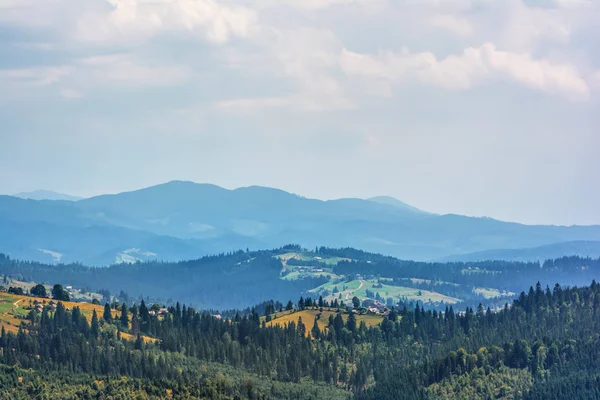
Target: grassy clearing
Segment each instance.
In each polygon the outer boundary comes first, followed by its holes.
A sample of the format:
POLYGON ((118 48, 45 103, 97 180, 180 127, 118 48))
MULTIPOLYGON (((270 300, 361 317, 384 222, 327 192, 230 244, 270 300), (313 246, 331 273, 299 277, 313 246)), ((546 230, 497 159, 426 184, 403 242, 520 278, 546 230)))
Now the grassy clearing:
POLYGON ((291 252, 275 256, 277 258, 281 260, 283 265, 281 279, 286 280, 294 280, 308 278, 325 277, 329 279, 336 279, 340 277, 333 273, 331 266, 335 265, 342 258, 334 257, 321 258, 314 253, 304 252, 291 252), (288 265, 289 259, 301 260, 306 262, 306 265, 300 266, 292 265, 288 265), (316 271, 316 269, 320 269, 320 271, 316 271))
POLYGON ((469 268, 471 267, 464 269, 461 270, 461 274, 465 275, 476 274, 485 274, 494 275, 502 273, 500 272, 502 271, 486 270, 485 270, 477 268, 469 268))
POLYGON ((460 300, 440 293, 414 288, 384 284, 379 284, 377 280, 374 279, 370 280, 356 280, 345 282, 336 283, 330 282, 311 290, 316 296, 320 295, 325 291, 330 292, 324 299, 331 301, 336 298, 339 300, 339 295, 342 294, 342 300, 347 303, 355 296, 362 300, 372 298, 367 296, 367 290, 371 291, 384 299, 391 298, 395 301, 405 298, 409 300, 420 301, 425 303, 440 302, 451 304, 459 302, 460 300), (335 294, 332 293, 337 286, 339 292, 335 294))
MULTIPOLYGON (((68 290, 71 299, 76 299, 83 302, 91 302, 95 299, 99 300, 103 299, 101 294, 91 292, 87 292, 81 289, 73 288, 68 290)), ((36 282, 27 282, 9 278, 9 283, 2 285, 6 287, 20 287, 26 292, 30 291, 32 287, 36 285, 36 282)), ((52 292, 53 285, 45 284, 44 285, 48 294, 52 292)))
MULTIPOLYGON (((16 295, 0 292, 0 325, 4 326, 7 331, 17 332, 18 328, 34 306, 34 301, 37 300, 43 304, 47 304, 52 300, 48 298, 40 298, 16 295)), ((72 309, 75 307, 79 307, 82 313, 90 323, 95 309, 98 318, 102 318, 104 310, 104 306, 83 302, 62 302, 66 309, 72 309)), ((116 310, 111 310, 113 318, 118 318, 121 312, 116 310)), ((135 340, 135 337, 126 333, 122 333, 123 338, 135 340)), ((157 341, 156 339, 143 336, 145 342, 157 341)))
POLYGON ((496 298, 496 297, 513 296, 516 294, 512 292, 502 291, 492 288, 473 288, 473 293, 479 294, 483 296, 487 299, 496 298))
POLYGON ((321 256, 315 253, 311 252, 291 252, 277 255, 275 257, 280 259, 285 265, 288 260, 293 258, 295 259, 305 261, 312 261, 327 264, 332 266, 343 260, 350 261, 350 259, 346 258, 339 257, 321 256))
MULTIPOLYGON (((306 334, 308 335, 314 324, 315 317, 319 316, 317 323, 321 331, 325 331, 328 325, 329 316, 336 316, 337 312, 332 309, 324 308, 323 312, 320 312, 319 309, 309 309, 301 311, 289 312, 283 315, 283 313, 278 313, 276 318, 266 324, 268 326, 285 326, 291 322, 298 323, 299 318, 302 318, 302 322, 306 326, 307 330, 306 334)), ((381 323, 383 319, 381 315, 356 315, 357 324, 360 324, 363 320, 368 327, 375 326, 381 323)), ((348 317, 348 313, 344 312, 342 315, 343 320, 346 321, 348 317)))
POLYGON ((280 278, 286 280, 295 280, 307 278, 312 277, 312 278, 321 277, 321 276, 326 277, 330 279, 336 279, 340 277, 330 272, 322 271, 324 272, 315 272, 299 271, 295 270, 280 278))
POLYGON ((423 284, 423 283, 436 285, 441 284, 443 284, 452 285, 456 287, 460 286, 459 284, 451 282, 443 281, 434 281, 426 279, 414 278, 410 278, 411 283, 416 284, 423 284))

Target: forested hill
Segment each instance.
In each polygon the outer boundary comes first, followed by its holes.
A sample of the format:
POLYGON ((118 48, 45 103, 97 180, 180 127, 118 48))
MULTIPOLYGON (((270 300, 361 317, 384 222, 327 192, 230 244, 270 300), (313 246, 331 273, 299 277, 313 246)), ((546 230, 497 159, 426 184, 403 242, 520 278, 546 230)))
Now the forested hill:
POLYGON ((401 260, 350 248, 334 249, 322 247, 311 251, 292 245, 277 249, 260 251, 240 251, 181 262, 150 262, 114 265, 106 268, 92 268, 77 264, 57 265, 15 260, 0 254, 0 274, 20 280, 48 283, 59 282, 79 288, 97 291, 103 288, 116 295, 123 291, 132 299, 149 298, 166 302, 171 298, 203 309, 226 309, 247 307, 269 299, 284 301, 306 295, 348 302, 354 295, 362 301, 380 301, 390 305, 420 303, 429 308, 443 309, 445 305, 459 303, 475 306, 480 303, 494 307, 512 299, 533 282, 545 284, 582 285, 600 277, 600 259, 576 257, 564 257, 539 263, 509 262, 503 261, 431 263, 401 260))
POLYGON ((0 398, 28 399, 43 396, 50 398, 159 398, 254 399, 318 399, 397 400, 521 399, 525 400, 596 399, 600 397, 600 287, 593 281, 590 286, 578 288, 546 287, 536 284, 498 312, 482 307, 460 310, 450 307, 442 312, 426 310, 421 307, 395 309, 378 325, 357 324, 356 315, 341 308, 298 302, 298 316, 310 309, 315 314, 314 321, 293 320, 285 326, 266 326, 265 320, 283 311, 270 307, 265 318, 252 311, 249 316, 221 319, 178 304, 158 316, 145 302, 129 307, 105 306, 104 312, 87 316, 76 306, 68 310, 61 302, 54 308, 49 305, 24 317, 18 332, 0 331, 0 398), (329 312, 328 320, 319 325, 319 312, 329 312))
POLYGON ((282 262, 273 255, 281 252, 277 251, 238 252, 204 257, 200 259, 173 263, 156 261, 132 264, 118 264, 104 268, 87 267, 79 264, 58 265, 16 261, 0 255, 0 273, 29 281, 44 282, 60 282, 80 288, 89 288, 93 290, 106 289, 115 294, 124 291, 133 298, 143 296, 164 301, 175 299, 204 308, 242 308, 269 299, 286 299, 293 295, 302 293, 325 282, 325 278, 309 278, 294 280, 280 280, 282 262))

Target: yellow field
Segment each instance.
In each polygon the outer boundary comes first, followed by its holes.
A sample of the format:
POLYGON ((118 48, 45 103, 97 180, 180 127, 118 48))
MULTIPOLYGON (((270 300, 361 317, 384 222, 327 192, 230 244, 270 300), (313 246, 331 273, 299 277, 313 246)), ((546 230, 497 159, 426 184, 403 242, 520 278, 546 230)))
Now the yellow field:
MULTIPOLYGON (((289 312, 278 313, 276 318, 265 324, 268 326, 278 325, 283 327, 291 322, 298 323, 298 320, 301 316, 303 324, 306 326, 307 336, 314 325, 314 318, 320 314, 320 317, 317 322, 319 327, 322 332, 325 331, 328 324, 329 317, 331 314, 334 318, 337 313, 331 309, 324 308, 323 312, 320 312, 319 309, 311 309, 290 313, 289 312)), ((382 322, 383 316, 367 314, 369 315, 356 315, 357 325, 359 325, 363 320, 368 327, 375 326, 382 322)), ((342 317, 345 323, 349 315, 343 312, 342 317)))
MULTIPOLYGON (((48 298, 40 298, 10 294, 4 292, 0 292, 0 326, 4 326, 6 331, 17 332, 22 321, 21 317, 27 316, 33 306, 34 301, 37 300, 44 304, 48 304, 52 300, 48 298)), ((82 313, 90 323, 92 318, 94 309, 99 319, 101 319, 104 312, 104 306, 90 303, 80 302, 62 302, 65 307, 71 310, 75 307, 79 307, 82 313)), ((125 333, 121 333, 123 338, 135 340, 134 336, 125 333)), ((111 310, 113 318, 118 318, 121 312, 116 310, 111 310)), ((144 342, 153 342, 157 339, 143 336, 144 342)))
MULTIPOLYGON (((129 341, 133 341, 136 340, 137 337, 131 334, 125 333, 126 332, 121 332, 121 337, 129 341)), ((142 336, 142 341, 143 339, 144 343, 153 343, 158 341, 158 339, 146 336, 142 336)))

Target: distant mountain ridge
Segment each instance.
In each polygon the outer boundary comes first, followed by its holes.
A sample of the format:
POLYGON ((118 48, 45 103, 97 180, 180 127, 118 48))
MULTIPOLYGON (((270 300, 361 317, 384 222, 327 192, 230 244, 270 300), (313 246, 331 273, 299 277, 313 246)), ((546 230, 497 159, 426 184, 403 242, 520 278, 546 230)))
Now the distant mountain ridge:
POLYGON ((38 200, 56 200, 73 201, 77 201, 83 199, 83 197, 80 197, 48 190, 36 190, 29 192, 23 192, 15 194, 12 196, 25 199, 38 200))
POLYGON ((564 256, 587 256, 595 258, 600 257, 600 241, 570 241, 529 248, 515 249, 496 249, 488 250, 466 254, 459 254, 441 258, 439 261, 453 261, 470 262, 494 260, 521 261, 525 262, 532 261, 541 261, 558 258, 564 256))
POLYGON ((52 254, 60 254, 62 262, 79 261, 95 265, 108 264, 120 259, 133 261, 150 257, 166 260, 177 260, 240 249, 274 248, 291 243, 297 243, 307 247, 322 245, 333 247, 354 247, 407 259, 428 260, 495 249, 520 249, 574 241, 600 241, 600 226, 531 226, 485 218, 476 218, 450 214, 446 215, 429 214, 392 198, 319 200, 306 198, 277 189, 253 186, 230 190, 214 185, 180 181, 175 181, 129 192, 98 196, 73 202, 69 201, 27 200, 9 196, 0 196, 0 250, 18 258, 52 262, 52 254))
POLYGON ((372 197, 367 199, 367 200, 381 204, 385 204, 394 206, 402 209, 409 210, 414 212, 427 213, 427 212, 410 205, 390 196, 378 196, 372 197))

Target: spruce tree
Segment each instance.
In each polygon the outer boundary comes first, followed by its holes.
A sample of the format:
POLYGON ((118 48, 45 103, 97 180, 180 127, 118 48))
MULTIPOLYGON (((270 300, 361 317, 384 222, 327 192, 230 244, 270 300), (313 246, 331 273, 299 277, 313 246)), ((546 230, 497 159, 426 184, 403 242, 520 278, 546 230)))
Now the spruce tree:
POLYGON ((127 328, 129 324, 129 320, 127 307, 124 303, 121 308, 121 312, 120 321, 121 325, 125 328, 127 328))
POLYGON ((314 339, 319 339, 321 335, 321 333, 320 329, 318 325, 318 318, 315 316, 313 328, 311 330, 311 335, 313 338, 314 339))
POLYGON ((95 309, 93 312, 91 323, 91 332, 94 337, 98 337, 99 331, 99 324, 98 317, 95 309))
POLYGON ((103 318, 107 323, 111 323, 112 321, 111 307, 110 306, 108 303, 106 303, 104 309, 103 318))

